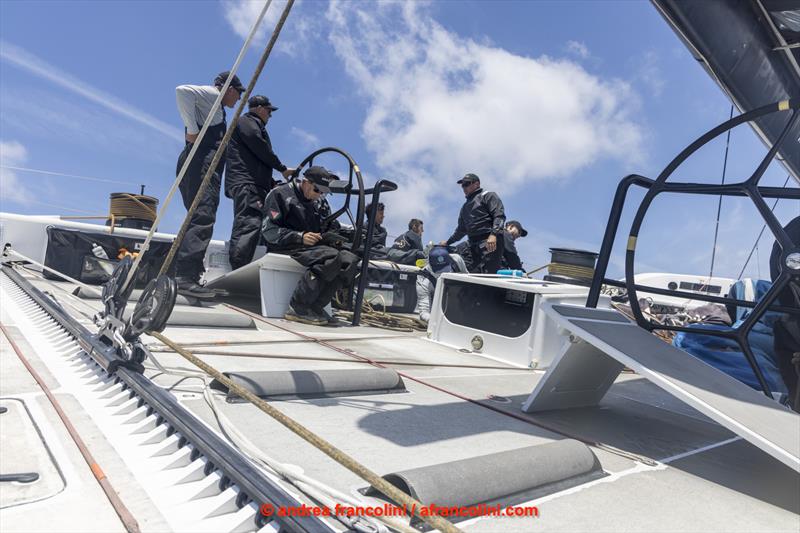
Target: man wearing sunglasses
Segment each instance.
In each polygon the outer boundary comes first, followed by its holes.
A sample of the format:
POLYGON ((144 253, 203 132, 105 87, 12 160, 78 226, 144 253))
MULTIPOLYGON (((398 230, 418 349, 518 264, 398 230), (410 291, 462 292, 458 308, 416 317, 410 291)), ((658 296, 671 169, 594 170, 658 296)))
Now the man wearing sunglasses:
MULTIPOLYGON (((221 73, 215 78, 213 86, 182 85, 176 88, 178 110, 184 123, 186 144, 178 159, 176 174, 178 174, 197 140, 200 131, 208 115, 212 115, 210 125, 199 145, 179 186, 185 209, 189 209, 194 200, 203 179, 226 132, 225 107, 233 108, 245 89, 238 77, 233 76, 218 108, 214 109, 214 104, 230 74, 226 71, 221 73)), ((186 296, 204 299, 214 298, 215 294, 198 283, 204 271, 203 262, 207 248, 212 236, 225 161, 223 156, 215 169, 210 182, 197 208, 191 218, 187 231, 176 255, 175 270, 178 292, 186 296)))
POLYGON ((457 227, 447 241, 441 241, 441 245, 448 246, 467 236, 472 259, 470 272, 495 274, 500 267, 503 254, 503 237, 505 218, 503 203, 496 193, 482 190, 479 176, 469 173, 456 182, 462 187, 466 200, 460 211, 457 227))
POLYGON ((250 263, 260 238, 264 201, 270 190, 274 187, 273 170, 280 172, 287 180, 294 170, 285 166, 274 152, 270 138, 266 130, 266 126, 273 112, 278 110, 266 96, 256 95, 248 100, 248 112, 241 116, 233 133, 226 151, 225 195, 233 200, 234 208, 233 226, 229 244, 229 258, 232 269, 237 269, 250 263))
POLYGON ((337 240, 332 232, 340 228, 338 221, 325 219, 330 215, 330 207, 324 198, 337 178, 322 166, 312 166, 305 171, 302 180, 295 180, 272 189, 265 200, 265 216, 261 231, 269 252, 287 254, 307 268, 292 296, 289 307, 284 317, 288 320, 315 325, 332 325, 336 322, 324 309, 339 288, 351 284, 356 274, 359 258, 351 252, 326 244, 337 240))

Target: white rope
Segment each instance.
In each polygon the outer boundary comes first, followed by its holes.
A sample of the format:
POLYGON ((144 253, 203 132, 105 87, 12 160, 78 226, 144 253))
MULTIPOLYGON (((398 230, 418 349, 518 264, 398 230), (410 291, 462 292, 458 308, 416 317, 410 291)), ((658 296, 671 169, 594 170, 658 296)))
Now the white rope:
POLYGON ((143 244, 138 256, 134 259, 134 263, 123 285, 123 289, 127 287, 133 278, 143 256, 149 249, 150 242, 174 195, 183 179, 186 172, 201 142, 209 127, 214 114, 213 110, 220 106, 222 99, 228 88, 233 77, 236 73, 272 1, 267 0, 242 47, 229 74, 204 123, 178 175, 166 197, 150 230, 143 244))

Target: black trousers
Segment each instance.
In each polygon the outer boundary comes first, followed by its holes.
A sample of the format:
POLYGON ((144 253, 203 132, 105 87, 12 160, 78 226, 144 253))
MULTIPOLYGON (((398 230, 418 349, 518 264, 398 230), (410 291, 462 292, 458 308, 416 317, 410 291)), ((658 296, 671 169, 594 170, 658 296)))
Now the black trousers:
POLYGON ((232 269, 237 269, 248 264, 252 261, 255 251, 261 237, 261 226, 263 218, 263 205, 267 192, 253 185, 245 184, 234 187, 229 193, 232 198, 234 206, 234 215, 232 231, 229 243, 229 258, 232 269))
MULTIPOLYGON (((176 255, 175 266, 175 272, 176 276, 198 281, 204 270, 203 262, 208 245, 212 237, 216 214, 220 198, 221 175, 224 169, 224 157, 222 157, 196 210, 191 217, 187 231, 176 255)), ((185 208, 189 209, 199 189, 203 178, 213 159, 216 148, 214 145, 206 146, 200 145, 179 187, 185 208)), ((192 147, 188 142, 178 158, 176 174, 180 172, 182 166, 192 147)))
POLYGON ((296 250, 291 253, 291 257, 308 268, 299 282, 292 296, 290 303, 295 310, 299 312, 309 309, 319 312, 329 303, 337 290, 352 283, 357 272, 359 257, 348 251, 322 245, 317 245, 296 250))
POLYGON ((469 244, 471 259, 471 264, 469 270, 472 273, 478 273, 495 274, 501 267, 504 249, 502 236, 498 236, 496 243, 496 247, 494 252, 488 252, 486 248, 486 238, 478 240, 470 240, 469 244))

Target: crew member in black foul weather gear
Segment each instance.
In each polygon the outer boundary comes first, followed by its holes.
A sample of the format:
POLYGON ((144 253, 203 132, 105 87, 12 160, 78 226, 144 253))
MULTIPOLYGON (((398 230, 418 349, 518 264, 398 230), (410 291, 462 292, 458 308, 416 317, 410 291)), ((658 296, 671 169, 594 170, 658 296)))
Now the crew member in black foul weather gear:
MULTIPOLYGON (((216 76, 213 86, 182 85, 176 88, 177 106, 185 126, 186 144, 178 159, 176 174, 178 174, 190 152, 208 115, 212 113, 212 120, 179 186, 185 209, 189 209, 194 200, 203 179, 226 132, 226 124, 224 107, 233 108, 245 89, 238 77, 234 75, 219 108, 211 109, 229 75, 228 71, 216 76)), ((203 259, 212 236, 219 199, 221 179, 225 164, 221 158, 202 199, 192 216, 186 233, 176 255, 175 270, 179 293, 198 298, 214 298, 214 292, 203 288, 198 282, 204 270, 203 259)))
POLYGON ((425 258, 424 250, 422 240, 422 235, 424 231, 424 224, 422 220, 416 219, 411 219, 408 224, 408 231, 396 238, 387 255, 388 259, 396 263, 411 265, 415 265, 416 261, 425 258))
POLYGON ((230 140, 226 153, 225 195, 233 200, 234 208, 233 226, 229 244, 229 258, 232 269, 237 269, 251 262, 260 239, 264 200, 269 192, 274 187, 273 170, 280 172, 287 179, 295 169, 285 167, 274 152, 266 127, 273 111, 277 110, 265 96, 257 95, 248 100, 249 111, 240 118, 230 140))
POLYGON ((330 215, 330 209, 323 195, 329 191, 333 176, 323 167, 313 166, 306 170, 302 182, 294 181, 277 187, 270 192, 266 199, 264 220, 262 231, 269 252, 286 253, 307 268, 292 296, 285 319, 317 325, 331 324, 336 322, 324 309, 329 303, 338 288, 351 284, 357 272, 358 256, 340 247, 345 240, 334 232, 340 227, 337 221, 325 222, 325 218, 330 215))
POLYGON ((505 219, 503 203, 495 192, 484 191, 481 187, 480 179, 477 175, 469 173, 457 181, 462 187, 466 200, 460 211, 457 228, 447 241, 440 243, 448 246, 467 236, 469 243, 472 260, 470 272, 495 274, 500 267, 503 255, 504 243, 503 235, 505 219))
POLYGON ((523 270, 523 265, 516 248, 515 243, 516 239, 527 236, 528 232, 523 227, 520 222, 514 220, 507 222, 503 235, 503 256, 502 267, 515 270, 523 270))
MULTIPOLYGON (((373 231, 372 248, 379 247, 386 247, 387 232, 386 228, 382 226, 385 216, 385 206, 383 203, 379 202, 376 207, 376 213, 373 231)), ((366 205, 366 213, 368 217, 371 212, 372 204, 366 205)))

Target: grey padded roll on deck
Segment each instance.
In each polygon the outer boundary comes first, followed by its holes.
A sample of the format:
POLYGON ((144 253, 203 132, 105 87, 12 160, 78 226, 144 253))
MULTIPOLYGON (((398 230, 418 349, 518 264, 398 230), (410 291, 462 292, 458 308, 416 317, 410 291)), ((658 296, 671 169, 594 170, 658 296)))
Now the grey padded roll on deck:
MULTIPOLYGON (((593 452, 583 443, 570 439, 543 444, 388 474, 384 479, 426 505, 433 504, 444 507, 456 507, 477 505, 528 493, 532 490, 568 480, 587 481, 603 474, 600 464, 593 452)), ((379 495, 373 487, 365 491, 369 495, 379 495)), ((531 498, 522 500, 505 502, 508 506, 531 498)))
MULTIPOLYGON (((386 368, 365 368, 363 369, 334 369, 254 372, 226 372, 225 375, 239 385, 260 397, 276 399, 338 396, 346 394, 369 394, 406 391, 404 383, 396 371, 386 368)), ((210 387, 219 390, 228 390, 215 379, 210 387)), ((239 396, 229 395, 228 400, 236 400, 239 396)))

